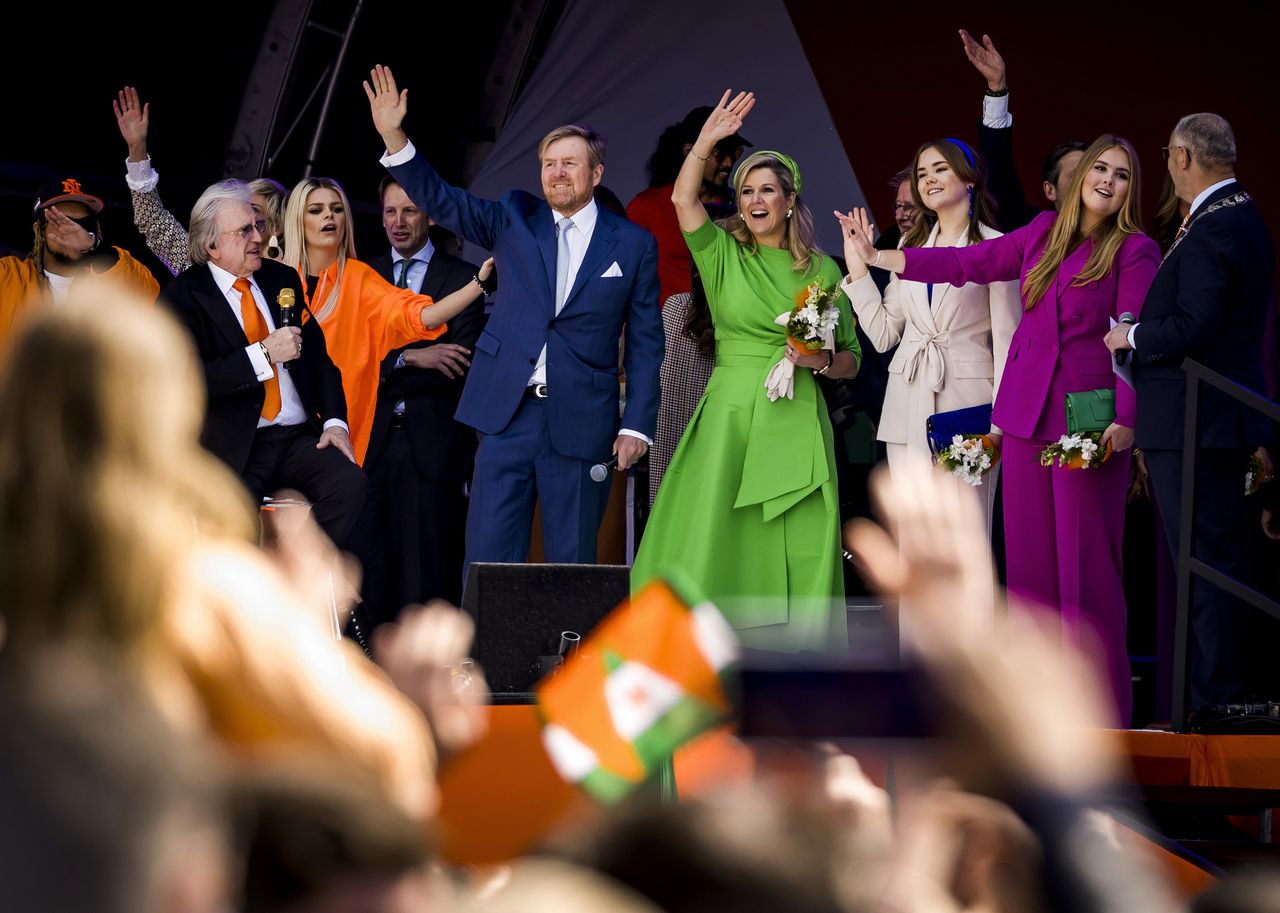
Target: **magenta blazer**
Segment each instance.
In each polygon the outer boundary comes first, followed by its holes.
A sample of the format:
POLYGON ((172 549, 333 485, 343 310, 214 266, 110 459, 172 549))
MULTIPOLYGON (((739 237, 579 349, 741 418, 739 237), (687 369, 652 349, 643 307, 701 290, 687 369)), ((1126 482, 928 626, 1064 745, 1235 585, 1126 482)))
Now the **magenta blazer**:
MULTIPOLYGON (((1132 234, 1123 241, 1111 271, 1103 279, 1080 286, 1072 285, 1073 277, 1083 269, 1094 243, 1087 240, 1064 260, 1053 283, 1033 309, 1025 311, 1010 343, 1010 349, 994 405, 992 422, 1006 432, 1024 438, 1053 441, 1066 432, 1065 397, 1068 393, 1117 387, 1112 358, 1104 342, 1111 319, 1128 310, 1137 317, 1161 261, 1157 245, 1143 234, 1132 234)), ((1045 212, 1021 229, 994 239, 961 248, 905 248, 906 267, 901 278, 959 286, 1017 279, 1021 286, 1043 251, 1057 213, 1045 212)), ((1133 428, 1136 417, 1136 394, 1128 385, 1119 383, 1116 396, 1117 423, 1133 428)))

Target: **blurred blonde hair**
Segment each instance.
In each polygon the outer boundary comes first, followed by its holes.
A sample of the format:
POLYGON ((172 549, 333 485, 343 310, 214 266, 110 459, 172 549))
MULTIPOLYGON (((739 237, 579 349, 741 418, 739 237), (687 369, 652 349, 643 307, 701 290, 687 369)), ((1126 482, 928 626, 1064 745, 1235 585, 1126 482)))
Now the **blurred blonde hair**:
POLYGON ((254 526, 248 498, 231 472, 197 443, 203 416, 203 385, 191 344, 179 326, 161 310, 134 299, 112 282, 77 283, 65 304, 38 312, 27 322, 0 372, 0 559, 0 604, 10 645, 76 637, 102 639, 128 650, 154 638, 163 611, 177 596, 183 567, 200 534, 251 538, 254 526))
POLYGON ((264 237, 263 254, 277 260, 283 259, 284 242, 283 219, 285 207, 289 191, 280 183, 272 179, 262 177, 250 181, 248 185, 251 194, 262 197, 264 205, 259 216, 268 223, 264 237))

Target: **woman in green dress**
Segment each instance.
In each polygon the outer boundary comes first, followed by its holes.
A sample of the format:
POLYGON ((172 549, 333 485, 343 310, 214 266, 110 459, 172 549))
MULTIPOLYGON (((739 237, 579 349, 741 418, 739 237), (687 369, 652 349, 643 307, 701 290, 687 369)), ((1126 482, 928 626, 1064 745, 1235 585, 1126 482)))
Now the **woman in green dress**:
POLYGON ((840 272, 832 260, 813 247, 813 217, 799 196, 804 181, 794 161, 779 152, 755 152, 736 170, 737 214, 718 224, 712 223, 698 196, 703 164, 720 140, 735 133, 755 103, 751 93, 725 93, 687 156, 672 193, 679 221, 705 286, 715 326, 717 366, 663 479, 632 570, 633 589, 656 577, 675 576, 718 605, 747 647, 785 652, 847 648, 839 535, 839 507, 831 425, 815 375, 846 379, 857 372, 860 356, 848 300, 840 294, 833 347, 806 354, 787 344, 785 328, 775 319, 794 308, 808 286, 839 290, 840 272), (794 365, 794 395, 770 401, 765 378, 783 357, 794 365))

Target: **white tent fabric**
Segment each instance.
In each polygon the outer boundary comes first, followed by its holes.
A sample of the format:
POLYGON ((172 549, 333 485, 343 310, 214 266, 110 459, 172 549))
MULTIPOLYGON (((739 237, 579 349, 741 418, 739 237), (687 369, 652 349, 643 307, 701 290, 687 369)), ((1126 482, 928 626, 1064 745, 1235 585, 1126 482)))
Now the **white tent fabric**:
POLYGON ((866 204, 816 80, 782 0, 739 0, 731 4, 681 0, 569 0, 543 57, 469 190, 480 197, 498 198, 514 187, 540 194, 536 148, 545 132, 565 122, 587 122, 606 135, 609 145, 603 181, 625 204, 648 183, 644 167, 662 130, 699 105, 714 104, 726 88, 755 91, 759 102, 741 129, 757 149, 777 149, 795 157, 806 181, 803 197, 815 214, 819 247, 838 255, 843 248, 832 210, 866 204))

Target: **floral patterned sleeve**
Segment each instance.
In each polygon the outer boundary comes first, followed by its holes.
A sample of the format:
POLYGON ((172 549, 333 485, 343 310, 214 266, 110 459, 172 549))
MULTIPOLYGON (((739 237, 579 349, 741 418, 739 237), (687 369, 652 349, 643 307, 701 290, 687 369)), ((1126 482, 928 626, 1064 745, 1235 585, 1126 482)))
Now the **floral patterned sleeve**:
POLYGON ((135 225, 143 235, 148 248, 160 259, 173 275, 178 275, 191 265, 189 238, 188 232, 164 206, 157 191, 131 191, 132 195, 135 225))

